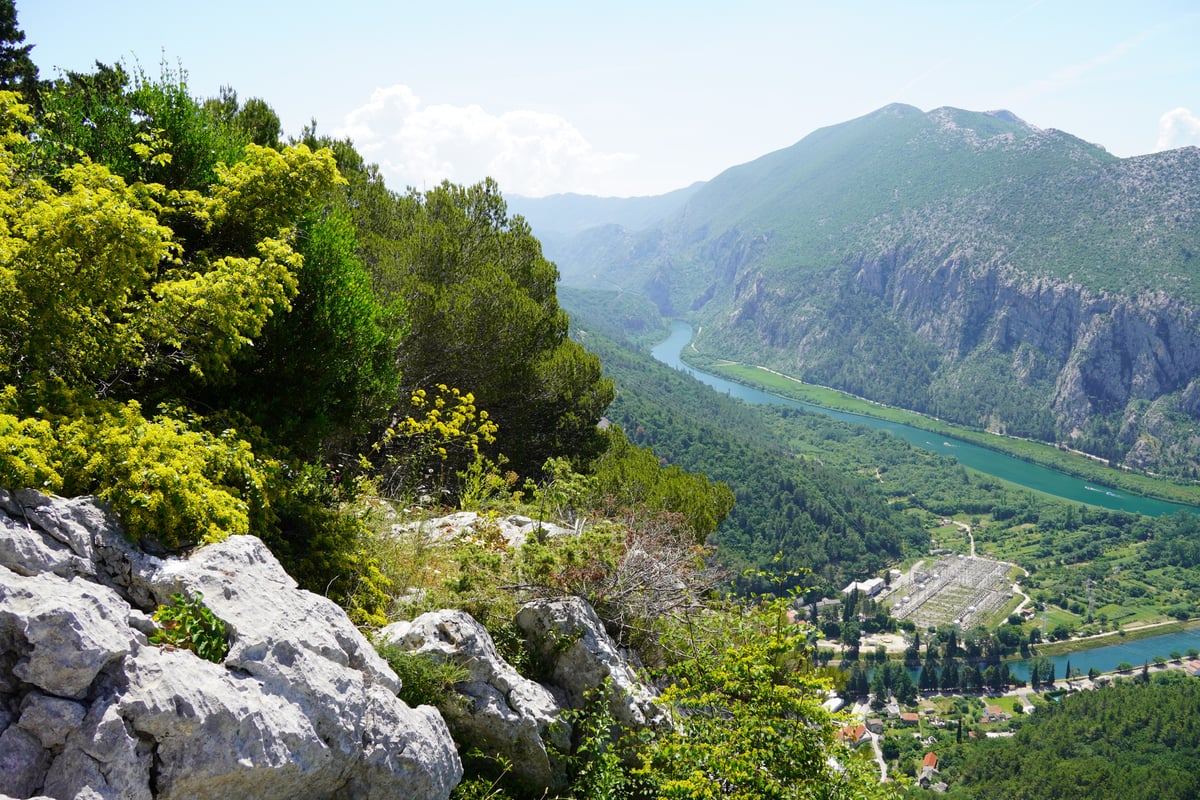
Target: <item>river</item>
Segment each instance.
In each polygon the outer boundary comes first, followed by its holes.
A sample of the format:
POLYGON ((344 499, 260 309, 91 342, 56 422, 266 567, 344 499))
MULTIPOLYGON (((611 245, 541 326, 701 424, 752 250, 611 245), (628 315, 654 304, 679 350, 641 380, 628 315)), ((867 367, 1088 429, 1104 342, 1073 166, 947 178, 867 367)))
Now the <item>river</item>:
MULTIPOLYGON (((1047 657, 1054 664, 1056 678, 1061 680, 1067 676, 1065 672, 1068 662, 1073 673, 1078 670, 1084 676, 1092 667, 1101 672, 1112 672, 1124 661, 1139 669, 1149 661, 1152 667, 1155 656, 1169 658, 1171 653, 1186 654, 1189 649, 1200 649, 1200 630, 1194 629, 1145 638, 1127 641, 1118 636, 1104 637, 1109 644, 1065 655, 1047 657)), ((1029 679, 1029 661, 1018 661, 1009 663, 1011 673, 1024 680, 1029 679)))
POLYGON ((1200 511, 1193 507, 1135 495, 1093 483, 967 442, 898 423, 825 408, 786 398, 740 384, 690 367, 681 361, 679 352, 691 342, 693 328, 687 323, 677 320, 672 322, 671 336, 651 350, 653 357, 663 363, 684 371, 721 392, 753 404, 771 404, 795 407, 892 433, 920 448, 955 457, 962 465, 1010 482, 1070 501, 1153 516, 1176 513, 1181 510, 1200 511))

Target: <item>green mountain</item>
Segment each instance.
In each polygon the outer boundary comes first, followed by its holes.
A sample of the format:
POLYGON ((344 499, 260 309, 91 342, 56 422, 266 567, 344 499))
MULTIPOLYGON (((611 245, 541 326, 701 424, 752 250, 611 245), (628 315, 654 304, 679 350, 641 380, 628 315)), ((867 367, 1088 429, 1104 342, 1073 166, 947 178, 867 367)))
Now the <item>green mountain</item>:
POLYGON ((707 354, 766 365, 795 376, 979 428, 1062 443, 1132 467, 1185 478, 1200 476, 1200 286, 1193 279, 1200 262, 1200 149, 1188 148, 1123 160, 1061 131, 1037 129, 1008 112, 981 113, 945 108, 928 112, 893 104, 859 119, 817 131, 791 147, 728 170, 702 186, 666 221, 634 229, 610 223, 546 244, 567 285, 624 289, 649 296, 665 315, 687 315, 699 328, 697 347, 707 354))

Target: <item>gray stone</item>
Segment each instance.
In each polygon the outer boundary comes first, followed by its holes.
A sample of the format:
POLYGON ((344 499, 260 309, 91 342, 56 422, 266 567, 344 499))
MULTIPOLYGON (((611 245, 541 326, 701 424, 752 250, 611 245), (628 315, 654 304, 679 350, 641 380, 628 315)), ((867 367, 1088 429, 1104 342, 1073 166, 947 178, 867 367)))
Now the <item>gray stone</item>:
POLYGON ((61 753, 56 757, 47 773, 44 791, 54 798, 71 798, 92 797, 101 800, 152 800, 151 780, 154 744, 150 741, 139 739, 121 715, 121 709, 111 700, 99 702, 91 708, 81 728, 68 737, 61 753))
POLYGON ((59 500, 28 492, 0 493, 0 536, 16 531, 22 543, 2 551, 18 563, 0 568, 0 719, 0 790, 20 797, 39 790, 54 798, 134 800, 185 798, 414 798, 444 800, 462 776, 461 764, 444 720, 433 707, 410 708, 396 697, 400 682, 339 607, 327 599, 298 589, 260 540, 240 536, 200 549, 187 558, 157 558, 126 543, 107 512, 91 499, 59 500), (150 645, 146 637, 155 625, 146 613, 175 593, 203 594, 204 603, 228 624, 229 654, 221 665, 208 662, 185 650, 150 645))
POLYGON ((42 786, 49 760, 49 755, 43 747, 38 737, 15 725, 10 725, 0 736, 0 792, 18 797, 27 797, 42 786))
POLYGON ((109 588, 80 579, 68 580, 50 572, 25 578, 0 566, 0 634, 13 641, 19 659, 11 671, 16 677, 51 694, 78 699, 83 698, 100 671, 130 652, 132 637, 126 623, 130 606, 109 588))
POLYGON ((517 613, 516 622, 525 634, 532 654, 549 667, 550 682, 564 690, 573 709, 585 708, 589 696, 609 680, 611 689, 609 708, 618 722, 635 729, 670 727, 669 715, 656 702, 657 696, 653 689, 640 680, 606 632, 594 609, 581 597, 531 601, 517 613))
POLYGON ((377 638, 382 643, 464 667, 468 676, 439 706, 457 742, 466 750, 477 748, 487 754, 500 756, 512 765, 512 776, 526 791, 558 793, 567 787, 565 755, 570 751, 571 725, 561 717, 563 710, 548 689, 520 675, 500 655, 486 629, 464 611, 444 610, 425 614, 410 622, 399 622, 382 629, 377 638))
POLYGON ((83 704, 62 698, 49 696, 36 692, 29 692, 22 701, 17 725, 39 738, 43 747, 47 749, 58 747, 64 743, 68 735, 80 727, 84 719, 86 710, 83 704))
POLYGON ((521 547, 528 537, 538 535, 549 537, 572 535, 574 530, 550 523, 538 521, 519 515, 496 518, 481 516, 478 512, 466 511, 421 521, 404 523, 393 526, 393 533, 411 535, 418 534, 426 537, 429 541, 440 542, 454 541, 463 538, 485 538, 498 537, 506 547, 515 549, 521 547))

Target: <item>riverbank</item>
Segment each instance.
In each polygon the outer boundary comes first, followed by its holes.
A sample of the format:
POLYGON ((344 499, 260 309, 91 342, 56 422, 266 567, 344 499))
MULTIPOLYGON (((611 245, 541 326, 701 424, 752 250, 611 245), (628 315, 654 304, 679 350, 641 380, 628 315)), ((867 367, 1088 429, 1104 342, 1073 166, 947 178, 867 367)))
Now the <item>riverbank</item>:
POLYGON ((1200 618, 1183 621, 1173 621, 1132 626, 1116 631, 1107 632, 1086 637, 1077 637, 1059 642, 1050 642, 1038 645, 1034 655, 1052 657, 1084 652, 1098 648, 1124 642, 1131 642, 1185 631, 1200 630, 1200 618))
POLYGON ((714 373, 736 383, 811 405, 892 422, 951 437, 1024 461, 1058 471, 1085 480, 1135 494, 1190 506, 1200 506, 1200 485, 1183 485, 1109 466, 1105 461, 1089 454, 1025 438, 964 427, 912 411, 882 404, 832 388, 813 385, 769 368, 715 358, 693 351, 678 355, 689 366, 714 373))

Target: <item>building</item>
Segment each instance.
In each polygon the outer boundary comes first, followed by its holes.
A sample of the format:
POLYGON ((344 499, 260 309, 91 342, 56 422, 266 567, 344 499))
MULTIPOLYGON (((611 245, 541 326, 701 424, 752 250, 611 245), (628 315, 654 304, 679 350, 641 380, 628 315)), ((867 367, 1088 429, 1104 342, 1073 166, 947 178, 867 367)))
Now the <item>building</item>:
POLYGON ((837 735, 837 738, 852 748, 856 748, 860 745, 870 740, 870 735, 868 729, 863 725, 847 725, 840 729, 837 735))
POLYGON ((852 582, 842 589, 842 594, 848 596, 856 590, 866 597, 873 597, 881 592, 884 587, 884 582, 882 578, 876 577, 865 581, 857 582, 852 582))
POLYGON ((933 782, 933 778, 938 774, 938 756, 932 752, 928 752, 924 756, 919 774, 918 781, 919 785, 925 788, 929 788, 933 782))

